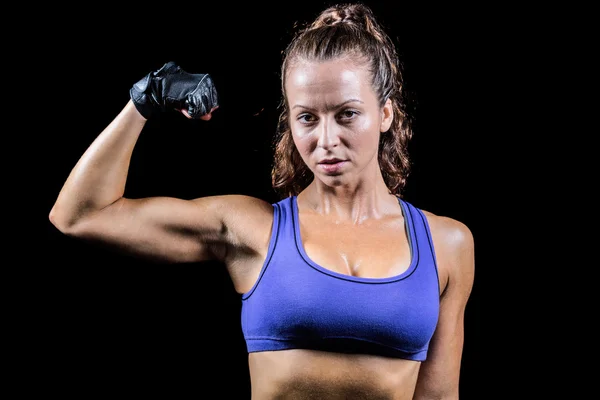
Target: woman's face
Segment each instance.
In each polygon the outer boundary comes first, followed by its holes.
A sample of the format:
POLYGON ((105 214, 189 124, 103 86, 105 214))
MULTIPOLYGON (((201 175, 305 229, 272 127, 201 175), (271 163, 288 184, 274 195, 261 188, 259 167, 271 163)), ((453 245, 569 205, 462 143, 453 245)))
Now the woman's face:
POLYGON ((382 109, 371 85, 371 78, 367 69, 343 58, 324 62, 299 62, 290 68, 286 81, 286 91, 289 110, 289 121, 294 142, 303 160, 317 178, 329 185, 339 185, 356 181, 363 177, 371 177, 374 172, 379 173, 378 150, 380 133, 388 130, 391 123, 393 114, 390 100, 382 109))

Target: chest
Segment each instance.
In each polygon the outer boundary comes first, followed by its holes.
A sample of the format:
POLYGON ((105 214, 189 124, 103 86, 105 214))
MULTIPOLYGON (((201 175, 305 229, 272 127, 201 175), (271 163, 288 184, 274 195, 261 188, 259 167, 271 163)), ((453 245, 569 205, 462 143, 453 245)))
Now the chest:
POLYGON ((333 221, 325 221, 307 215, 303 217, 299 227, 300 234, 298 245, 302 247, 307 256, 315 263, 325 268, 341 274, 367 278, 384 278, 401 274, 409 268, 412 258, 412 253, 403 218, 391 218, 375 223, 360 225, 337 223, 333 221))

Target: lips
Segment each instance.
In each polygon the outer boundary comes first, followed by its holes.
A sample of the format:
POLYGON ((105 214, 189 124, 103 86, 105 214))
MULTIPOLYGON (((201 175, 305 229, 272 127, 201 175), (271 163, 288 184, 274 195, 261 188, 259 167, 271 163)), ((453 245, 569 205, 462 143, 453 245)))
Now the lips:
POLYGON ((347 161, 335 158, 323 160, 318 164, 318 169, 326 174, 331 175, 337 175, 341 173, 347 163, 347 161))
POLYGON ((344 160, 336 158, 331 158, 329 159, 322 160, 318 163, 321 164, 334 164, 339 162, 344 161, 344 160))

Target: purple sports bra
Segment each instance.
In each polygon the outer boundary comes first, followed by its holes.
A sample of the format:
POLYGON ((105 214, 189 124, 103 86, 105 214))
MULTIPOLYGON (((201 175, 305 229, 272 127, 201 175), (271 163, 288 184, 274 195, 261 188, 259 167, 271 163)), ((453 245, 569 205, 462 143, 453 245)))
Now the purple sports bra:
POLYGON ((421 361, 426 359, 428 346, 437 324, 439 308, 439 283, 435 254, 427 221, 422 211, 400 198, 399 203, 404 216, 411 252, 411 263, 407 270, 399 275, 383 278, 356 277, 335 272, 315 263, 306 254, 301 240, 296 196, 292 196, 274 203, 274 219, 267 257, 255 285, 242 296, 241 324, 248 352, 272 351, 290 349, 310 349, 339 352, 372 354, 421 361))

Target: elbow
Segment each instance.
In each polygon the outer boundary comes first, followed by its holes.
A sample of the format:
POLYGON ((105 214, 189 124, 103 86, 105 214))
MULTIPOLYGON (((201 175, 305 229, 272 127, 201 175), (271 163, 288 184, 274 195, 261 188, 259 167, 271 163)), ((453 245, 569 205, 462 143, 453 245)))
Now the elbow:
POLYGON ((111 206, 100 207, 89 204, 78 204, 74 205, 67 203, 56 202, 51 209, 48 215, 49 220, 54 227, 64 234, 71 236, 87 236, 97 223, 99 214, 111 206))
POLYGON ((56 206, 53 206, 49 213, 49 220, 52 225, 60 231, 64 233, 68 230, 69 224, 68 224, 63 216, 61 216, 59 211, 57 211, 56 206))
POLYGON ((52 225, 61 232, 68 235, 72 235, 75 229, 74 229, 77 224, 77 218, 70 216, 63 212, 55 205, 54 205, 49 213, 49 220, 52 225))

